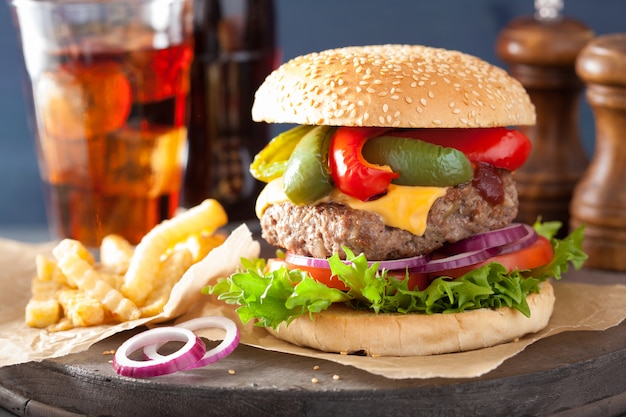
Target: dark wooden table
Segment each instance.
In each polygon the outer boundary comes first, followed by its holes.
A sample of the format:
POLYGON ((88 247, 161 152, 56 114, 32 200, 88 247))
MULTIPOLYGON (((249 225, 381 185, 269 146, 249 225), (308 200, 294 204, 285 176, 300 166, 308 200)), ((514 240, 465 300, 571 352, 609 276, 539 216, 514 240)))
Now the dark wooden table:
MULTIPOLYGON (((0 416, 7 415, 46 417, 85 415, 104 416, 269 416, 343 416, 448 416, 621 416, 626 415, 626 322, 602 332, 580 331, 563 333, 538 341, 494 370, 478 378, 466 379, 387 379, 353 367, 322 360, 268 351, 241 345, 228 358, 204 368, 148 379, 132 379, 118 376, 111 368, 112 355, 103 353, 117 348, 133 331, 116 335, 92 346, 88 351, 42 362, 33 362, 0 368, 0 416)), ((590 270, 568 273, 567 280, 601 284, 626 283, 626 274, 590 270)), ((263 255, 268 256, 268 249, 264 248, 263 255)))

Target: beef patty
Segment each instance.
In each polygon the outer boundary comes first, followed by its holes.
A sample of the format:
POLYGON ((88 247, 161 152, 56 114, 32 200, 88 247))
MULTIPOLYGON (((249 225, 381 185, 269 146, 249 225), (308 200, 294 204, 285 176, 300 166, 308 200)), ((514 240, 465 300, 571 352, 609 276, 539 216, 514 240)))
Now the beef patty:
POLYGON ((418 236, 402 229, 386 226, 378 214, 354 209, 338 203, 321 203, 313 205, 298 206, 288 202, 273 205, 267 208, 261 219, 262 236, 269 244, 301 255, 322 258, 327 258, 337 251, 344 258, 342 246, 346 246, 357 254, 363 252, 368 260, 383 260, 404 258, 424 254, 440 248, 445 242, 455 242, 475 234, 503 227, 511 223, 517 214, 518 205, 517 190, 511 172, 500 171, 504 196, 502 203, 493 204, 484 199, 478 189, 469 183, 449 188, 444 196, 436 200, 429 213, 426 230, 422 236, 418 236))

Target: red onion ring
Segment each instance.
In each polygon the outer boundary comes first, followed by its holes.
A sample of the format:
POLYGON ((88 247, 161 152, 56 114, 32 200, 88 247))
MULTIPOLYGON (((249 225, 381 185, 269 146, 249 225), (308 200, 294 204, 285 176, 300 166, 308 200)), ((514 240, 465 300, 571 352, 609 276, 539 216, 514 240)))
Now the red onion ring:
MULTIPOLYGON (((394 260, 376 261, 368 261, 368 265, 371 266, 377 262, 379 265, 378 270, 404 270, 408 268, 410 269, 424 265, 428 263, 430 259, 430 255, 422 255, 413 257, 394 260)), ((318 268, 330 268, 328 260, 323 258, 316 258, 299 255, 287 252, 285 261, 293 265, 318 268)), ((349 261, 342 261, 348 265, 349 261)))
POLYGON ((411 272, 429 273, 442 271, 469 266, 482 262, 500 253, 500 248, 495 247, 480 250, 458 254, 439 259, 435 259, 420 267, 411 269, 411 272))
MULTIPOLYGON (((196 362, 183 369, 192 369, 205 366, 218 361, 226 357, 232 353, 238 345, 240 340, 240 332, 234 321, 222 316, 208 316, 194 319, 178 324, 175 326, 193 331, 205 328, 221 328, 227 332, 222 342, 217 346, 209 350, 196 362)), ((164 357, 158 353, 158 349, 162 346, 163 343, 156 343, 144 347, 143 351, 145 356, 150 359, 155 360, 164 357)))
POLYGON ((509 244, 500 247, 500 254, 505 254, 520 250, 530 246, 538 239, 538 235, 532 227, 528 225, 524 225, 528 233, 523 237, 509 244))
MULTIPOLYGON (((370 266, 375 263, 379 262, 379 270, 403 270, 407 269, 412 272, 423 273, 437 272, 469 266, 485 261, 499 254, 504 254, 523 249, 533 244, 538 235, 530 225, 519 223, 513 223, 506 227, 472 236, 466 239, 446 245, 437 252, 450 255, 443 258, 431 260, 431 254, 401 259, 385 261, 368 261, 370 266)), ((287 252, 285 261, 296 266, 305 266, 319 268, 330 268, 328 259, 308 257, 287 252)))
POLYGON ((427 273, 436 272, 469 266, 485 261, 492 257, 502 254, 505 254, 520 250, 530 246, 537 240, 538 236, 534 229, 530 225, 519 224, 524 231, 524 235, 520 238, 504 245, 483 248, 478 250, 461 253, 431 261, 422 267, 411 269, 412 272, 420 272, 427 273))
POLYGON ((443 253, 454 255, 494 247, 500 247, 514 242, 525 237, 529 232, 530 226, 520 223, 513 223, 503 228, 473 235, 460 241, 444 245, 439 251, 443 253))
POLYGON ((173 327, 161 327, 151 329, 137 334, 125 341, 116 351, 112 365, 114 370, 120 375, 139 378, 157 376, 172 373, 183 369, 199 361, 206 352, 206 348, 202 340, 189 329, 173 327), (137 361, 129 358, 130 354, 142 348, 159 343, 163 344, 169 341, 186 342, 180 349, 173 353, 156 359, 145 361, 137 361))

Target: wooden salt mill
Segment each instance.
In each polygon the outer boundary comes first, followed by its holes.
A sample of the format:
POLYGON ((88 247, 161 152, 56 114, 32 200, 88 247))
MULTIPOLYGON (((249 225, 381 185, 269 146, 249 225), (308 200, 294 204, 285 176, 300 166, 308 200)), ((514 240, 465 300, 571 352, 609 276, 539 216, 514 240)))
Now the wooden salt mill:
POLYGON ((595 152, 588 168, 575 190, 571 206, 571 227, 585 225, 585 238, 583 247, 589 257, 585 267, 626 271, 626 33, 600 36, 592 41, 581 51, 576 64, 577 73, 587 84, 586 97, 594 113, 596 128, 595 152))
POLYGON ((496 54, 509 65, 509 72, 525 86, 536 109, 537 121, 535 126, 525 126, 518 128, 529 137, 533 146, 529 159, 515 174, 519 197, 519 211, 517 220, 532 225, 540 215, 543 221, 557 220, 562 223, 561 235, 566 234, 570 217, 569 207, 573 191, 588 163, 588 158, 582 146, 578 128, 578 112, 583 83, 576 75, 575 66, 577 54, 594 35, 593 31, 580 22, 561 16, 562 1, 535 1, 536 11, 534 16, 522 17, 514 20, 499 34, 496 45, 496 54))

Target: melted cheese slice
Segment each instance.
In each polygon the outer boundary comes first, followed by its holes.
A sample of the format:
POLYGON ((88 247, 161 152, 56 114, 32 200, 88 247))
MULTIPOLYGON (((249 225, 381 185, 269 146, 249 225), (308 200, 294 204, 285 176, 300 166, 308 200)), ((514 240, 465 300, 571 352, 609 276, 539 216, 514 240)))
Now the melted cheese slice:
MULTIPOLYGON (((365 210, 379 214, 386 225, 406 230, 420 237, 425 232, 428 214, 435 201, 446 194, 447 187, 436 187, 402 186, 390 184, 386 195, 375 200, 365 202, 349 196, 336 189, 328 196, 318 202, 335 202, 343 204, 357 210, 365 210)), ((264 211, 271 205, 289 201, 282 189, 282 179, 276 179, 267 184, 258 197, 255 209, 257 215, 260 219, 264 211)))

